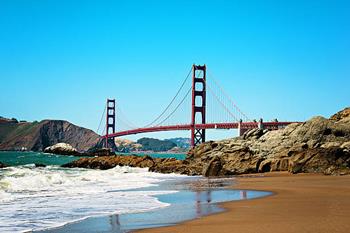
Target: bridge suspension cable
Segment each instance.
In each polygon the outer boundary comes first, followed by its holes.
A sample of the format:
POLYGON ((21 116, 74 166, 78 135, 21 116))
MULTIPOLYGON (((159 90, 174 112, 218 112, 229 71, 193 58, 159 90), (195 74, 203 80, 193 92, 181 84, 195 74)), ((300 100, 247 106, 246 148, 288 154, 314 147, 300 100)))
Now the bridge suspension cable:
MULTIPOLYGON (((100 123, 97 130, 99 131, 103 121, 103 117, 107 114, 107 127, 102 127, 106 133, 102 132, 104 139, 119 137, 134 134, 178 130, 191 130, 191 140, 193 147, 198 141, 198 136, 200 136, 203 143, 205 140, 205 129, 239 129, 240 134, 246 130, 252 128, 260 127, 272 129, 277 129, 285 126, 293 122, 250 122, 246 114, 243 113, 214 77, 210 74, 207 80, 206 66, 193 65, 193 66, 173 98, 163 111, 149 124, 144 127, 136 127, 132 122, 128 121, 120 107, 115 108, 115 105, 110 107, 105 106, 100 123), (192 86, 188 89, 185 85, 193 70, 193 75, 192 86), (183 118, 191 116, 191 122, 173 122, 183 118), (110 125, 119 127, 117 132, 109 133, 109 129, 110 125), (117 114, 107 112, 111 109, 118 110, 117 114), (110 116, 114 117, 113 122, 109 123, 110 116), (192 98, 189 97, 192 89, 193 93, 192 98), (245 121, 240 124, 237 122, 241 120, 245 121), (124 125, 131 130, 125 130, 124 125), (200 135, 195 132, 202 132, 200 135), (187 111, 192 111, 190 112, 187 116, 187 111), (116 121, 115 117, 119 118, 116 121), (209 114, 210 118, 207 117, 209 114)), ((107 102, 114 102, 114 100, 107 100, 107 102)))
POLYGON ((189 88, 189 89, 186 94, 183 98, 171 113, 162 121, 155 126, 159 126, 167 120, 175 113, 185 100, 189 94, 192 89, 193 88, 189 88))
MULTIPOLYGON (((106 107, 106 104, 105 104, 103 113, 102 114, 98 127, 96 133, 98 134, 103 120, 105 115, 107 105, 106 107)), ((103 136, 103 133, 102 134, 103 136)))
POLYGON ((221 86, 219 83, 214 77, 210 71, 209 69, 208 71, 209 75, 213 81, 215 85, 219 88, 222 93, 229 101, 233 106, 240 114, 240 115, 244 117, 243 121, 250 121, 249 117, 244 113, 240 110, 240 109, 235 103, 232 99, 225 91, 221 86))
MULTIPOLYGON (((182 84, 171 101, 163 111, 150 123, 143 127, 146 128, 152 125, 160 119, 167 111, 173 103, 177 97, 184 86, 189 77, 192 72, 192 66, 189 72, 186 77, 182 83, 182 84)), ((164 122, 166 120, 163 120, 160 124, 164 122)), ((178 105, 176 109, 180 106, 178 105)), ((172 112, 173 114, 176 110, 172 112)), ((183 98, 182 103, 184 100, 183 98)), ((157 125, 159 125, 158 123, 157 125)), ((168 117, 169 119, 169 116, 168 117)))
POLYGON ((208 89, 213 95, 220 104, 226 111, 226 112, 238 122, 239 120, 226 106, 214 92, 210 86, 210 85, 207 84, 207 80, 206 82, 205 80, 206 86, 208 89))
POLYGON ((129 129, 138 128, 133 122, 129 121, 125 114, 124 113, 119 105, 117 105, 116 108, 117 112, 117 116, 119 119, 120 120, 126 125, 129 129))
MULTIPOLYGON (((161 125, 165 122, 170 119, 176 119, 177 116, 174 114, 179 114, 183 116, 190 116, 191 112, 190 113, 191 99, 189 98, 187 98, 191 92, 192 88, 192 84, 187 91, 187 92, 184 93, 184 96, 172 111, 172 112, 169 113, 167 117, 157 124, 156 127, 161 125), (179 108, 182 106, 186 107, 183 109, 181 108, 179 112, 179 108), (188 102, 184 102, 188 100, 190 102, 186 103, 188 102), (185 114, 189 113, 188 114, 188 115, 185 114), (175 117, 174 118, 170 118, 173 117, 175 117)), ((171 122, 171 124, 169 124, 169 122, 168 121, 166 125, 170 125, 172 124, 175 125, 183 124, 185 122, 179 121, 181 122, 171 122)), ((202 75, 203 71, 201 69, 198 74, 199 76, 202 75)), ((189 72, 193 71, 193 66, 192 68, 189 72)), ((188 74, 187 78, 188 80, 188 76, 189 76, 188 74)))

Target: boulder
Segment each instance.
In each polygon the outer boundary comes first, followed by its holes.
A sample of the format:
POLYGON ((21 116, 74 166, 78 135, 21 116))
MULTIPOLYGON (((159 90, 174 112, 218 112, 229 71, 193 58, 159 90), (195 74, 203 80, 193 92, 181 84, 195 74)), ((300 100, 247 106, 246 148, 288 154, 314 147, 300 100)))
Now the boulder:
POLYGON ((4 168, 8 166, 6 165, 1 162, 0 163, 0 168, 4 168))
POLYGON ((80 153, 73 147, 69 144, 65 143, 57 143, 57 144, 45 148, 44 151, 46 153, 58 154, 63 155, 80 155, 80 153))
POLYGON ((209 163, 206 164, 203 168, 202 175, 207 177, 218 176, 219 176, 222 169, 222 165, 219 157, 215 156, 217 157, 212 158, 209 163))
POLYGON ((327 175, 331 175, 350 174, 350 153, 344 152, 341 148, 337 147, 331 148, 321 148, 309 149, 296 154, 289 158, 289 164, 288 171, 292 173, 309 172, 323 173, 327 175))
POLYGON ((141 167, 141 168, 146 167, 151 167, 155 164, 154 160, 159 161, 162 159, 154 159, 148 156, 140 156, 130 155, 126 156, 122 155, 116 155, 114 156, 105 156, 89 158, 82 158, 80 159, 67 164, 61 165, 64 167, 75 167, 86 168, 99 169, 104 170, 112 168, 119 165, 120 166, 141 167))
POLYGON ((112 149, 110 148, 94 148, 87 151, 87 152, 82 154, 82 155, 89 156, 111 156, 116 154, 112 151, 112 149))

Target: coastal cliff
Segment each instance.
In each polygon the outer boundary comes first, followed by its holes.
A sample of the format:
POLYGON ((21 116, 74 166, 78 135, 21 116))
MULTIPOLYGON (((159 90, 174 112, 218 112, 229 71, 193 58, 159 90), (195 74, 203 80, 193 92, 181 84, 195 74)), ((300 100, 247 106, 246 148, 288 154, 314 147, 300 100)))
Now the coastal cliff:
POLYGON ((96 145, 99 141, 99 135, 88 129, 77 126, 69 122, 61 120, 45 120, 38 122, 19 122, 15 119, 0 118, 0 150, 19 150, 42 151, 47 147, 61 142, 70 144, 79 151, 86 151, 96 145))
POLYGON ((298 123, 292 124, 283 129, 272 131, 258 129, 254 129, 247 132, 242 136, 230 139, 218 141, 210 141, 202 144, 190 150, 185 160, 181 161, 173 159, 155 159, 150 157, 128 156, 117 156, 93 158, 86 158, 78 160, 64 166, 67 167, 80 167, 106 169, 119 165, 150 167, 150 171, 165 173, 178 173, 192 175, 217 176, 223 176, 262 172, 279 171, 288 171, 292 173, 311 172, 337 175, 350 174, 350 108, 346 108, 328 119, 321 117, 315 117, 303 123, 298 123))
MULTIPOLYGON (((104 142, 100 137, 100 136, 91 130, 75 125, 67 121, 61 120, 44 120, 40 122, 35 121, 33 122, 19 121, 15 118, 9 119, 0 117, 0 151, 8 150, 9 151, 43 151, 48 147, 53 146, 59 143, 69 144, 75 151, 69 151, 57 149, 45 151, 51 153, 74 155, 82 155, 100 149, 104 146, 104 142)), ((135 152, 139 151, 158 152, 163 152, 168 151, 175 152, 183 152, 188 151, 189 143, 188 145, 189 139, 185 138, 177 138, 162 140, 150 138, 144 138, 140 139, 136 142, 129 140, 120 138, 116 138, 115 141, 109 139, 109 146, 113 151, 124 152, 135 152)))

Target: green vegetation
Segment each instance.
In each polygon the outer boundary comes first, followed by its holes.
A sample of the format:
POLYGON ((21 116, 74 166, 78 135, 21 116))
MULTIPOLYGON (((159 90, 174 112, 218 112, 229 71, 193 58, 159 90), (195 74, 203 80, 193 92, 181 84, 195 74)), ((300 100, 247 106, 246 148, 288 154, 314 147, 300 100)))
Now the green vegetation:
POLYGON ((39 124, 40 123, 36 121, 32 123, 28 122, 22 122, 18 123, 18 121, 14 118, 10 119, 12 120, 8 120, 0 123, 0 143, 7 139, 7 138, 11 138, 13 136, 18 136, 18 135, 22 136, 27 134, 31 132, 35 126, 39 124))
POLYGON ((176 144, 177 146, 177 147, 181 148, 186 149, 190 148, 190 138, 184 138, 178 137, 180 138, 174 138, 166 139, 166 141, 170 141, 176 144))
POLYGON ((0 123, 0 144, 6 137, 7 139, 7 136, 17 128, 17 124, 11 123, 0 123))
POLYGON ((22 123, 20 124, 16 124, 19 126, 14 130, 13 134, 15 135, 19 135, 22 136, 27 134, 31 132, 30 131, 34 128, 33 127, 37 125, 37 123, 22 123))
POLYGON ((142 145, 142 149, 146 151, 148 150, 157 152, 166 151, 167 151, 177 146, 176 145, 176 144, 170 141, 164 140, 165 141, 161 140, 152 138, 142 138, 138 140, 137 139, 137 143, 142 145))

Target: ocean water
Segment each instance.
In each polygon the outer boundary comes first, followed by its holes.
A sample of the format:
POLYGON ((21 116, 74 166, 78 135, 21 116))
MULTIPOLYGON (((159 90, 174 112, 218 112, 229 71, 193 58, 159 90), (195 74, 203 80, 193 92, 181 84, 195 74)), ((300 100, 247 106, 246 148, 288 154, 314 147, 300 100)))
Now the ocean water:
POLYGON ((0 207, 1 211, 0 220, 0 232, 19 232, 43 229, 64 224, 68 222, 82 219, 91 216, 105 215, 119 213, 117 214, 147 211, 154 209, 169 206, 164 202, 160 202, 154 195, 171 193, 173 191, 125 191, 130 189, 150 187, 156 185, 165 180, 181 178, 179 175, 167 175, 148 172, 146 169, 123 167, 117 167, 106 171, 81 169, 65 169, 55 166, 49 166, 45 168, 37 168, 32 165, 24 165, 26 166, 11 167, 0 170, 0 207))
MULTIPOLYGON (((171 204, 164 208, 159 208, 145 212, 130 213, 124 214, 116 214, 105 216, 101 216, 88 218, 81 221, 73 222, 60 227, 39 231, 36 233, 65 233, 69 232, 80 233, 121 233, 132 232, 138 229, 150 228, 173 225, 184 221, 202 217, 207 215, 224 211, 217 203, 228 201, 241 200, 266 196, 271 194, 270 192, 241 190, 233 190, 215 187, 215 188, 203 190, 189 189, 177 189, 171 186, 171 189, 175 189, 179 191, 177 192, 157 196, 160 201, 171 204)), ((191 181, 195 183, 204 178, 199 178, 191 181)), ((166 189, 163 184, 157 188, 166 189)))
MULTIPOLYGON (((61 165, 78 159, 83 157, 78 156, 74 156, 58 155, 51 154, 39 152, 27 152, 5 151, 0 152, 0 162, 1 162, 7 165, 15 166, 29 164, 33 164, 38 163, 48 165, 61 165)), ((175 158, 181 160, 185 159, 186 155, 184 154, 178 154, 156 153, 119 153, 122 155, 135 155, 140 156, 149 155, 155 158, 175 158)))
POLYGON ((0 151, 0 162, 10 166, 16 166, 29 164, 33 164, 38 163, 36 164, 55 165, 60 165, 71 162, 80 158, 82 157, 76 156, 57 155, 45 153, 37 152, 26 152, 6 151, 0 151))
POLYGON ((164 181, 179 179, 184 179, 186 176, 171 174, 163 174, 148 172, 147 168, 116 167, 112 169, 102 171, 98 170, 74 168, 72 169, 59 167, 58 165, 77 159, 76 157, 59 156, 30 152, 0 152, 0 161, 13 166, 0 169, 0 232, 21 232, 44 229, 83 219, 92 216, 149 211, 158 208, 167 207, 168 203, 159 201, 156 195, 173 193, 173 190, 161 191, 142 190, 145 188, 155 186, 164 181), (33 163, 56 164, 45 167, 35 167, 33 163), (17 159, 7 158, 13 154, 17 159))
MULTIPOLYGON (((151 227, 163 226, 221 211, 211 203, 252 198, 269 195, 267 192, 235 190, 218 190, 227 185, 225 179, 211 179, 174 174, 162 174, 149 172, 147 168, 116 167, 108 170, 99 170, 76 168, 63 168, 59 165, 78 159, 78 157, 29 152, 0 152, 0 161, 12 166, 0 169, 0 233, 31 232, 59 233, 72 232, 91 233, 95 232, 114 233, 121 233, 136 229, 151 227), (35 163, 45 164, 47 167, 36 167, 35 163)), ((175 157, 171 153, 168 157, 175 157)), ((161 154, 162 158, 168 155, 161 154)))

